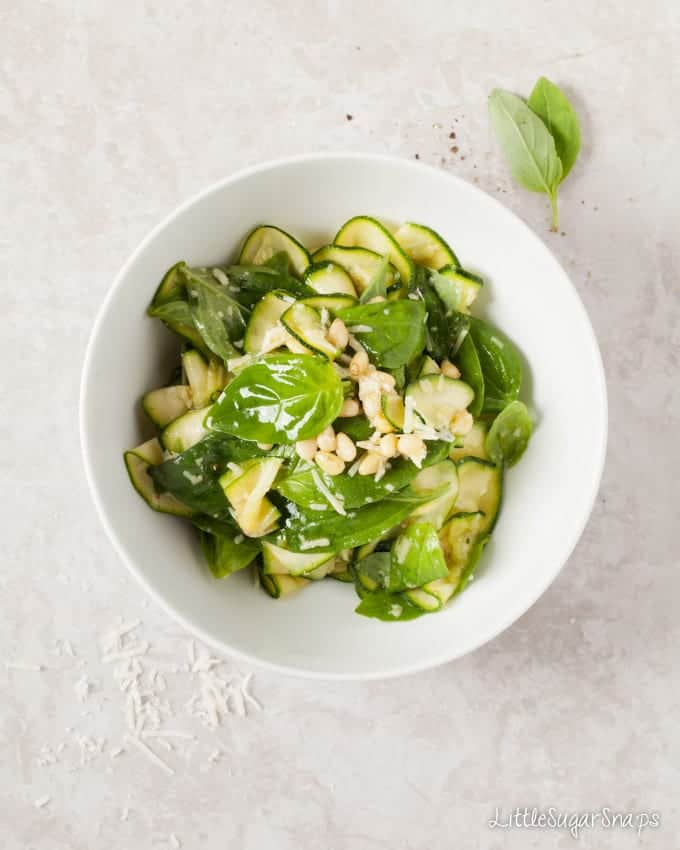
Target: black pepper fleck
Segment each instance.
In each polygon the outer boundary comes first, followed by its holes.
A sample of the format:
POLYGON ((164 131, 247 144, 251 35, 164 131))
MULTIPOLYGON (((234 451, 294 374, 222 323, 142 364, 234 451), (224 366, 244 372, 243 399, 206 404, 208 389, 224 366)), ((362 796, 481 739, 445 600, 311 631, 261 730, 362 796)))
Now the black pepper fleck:
POLYGON ((353 119, 353 115, 349 114, 346 114, 346 120, 348 121, 352 121, 353 119))

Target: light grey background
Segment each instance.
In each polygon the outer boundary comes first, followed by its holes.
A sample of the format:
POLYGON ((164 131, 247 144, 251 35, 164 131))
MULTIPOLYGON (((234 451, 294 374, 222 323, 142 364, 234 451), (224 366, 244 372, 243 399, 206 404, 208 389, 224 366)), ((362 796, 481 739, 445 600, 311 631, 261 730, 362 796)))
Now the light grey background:
MULTIPOLYGON (((46 666, 41 673, 0 668, 0 842, 5 850, 145 850, 155 847, 360 850, 378 848, 563 848, 576 846, 567 833, 488 829, 495 807, 534 806, 574 810, 660 811, 663 826, 642 836, 642 847, 677 848, 680 757, 678 660, 680 413, 678 386, 679 323, 678 5, 670 0, 480 2, 194 2, 2 2, 0 6, 0 107, 3 301, 0 433, 4 544, 0 582, 0 648, 5 661, 46 666), (186 653, 179 629, 145 599, 114 553, 93 511, 81 468, 77 415, 80 367, 94 316, 117 270, 147 231, 186 197, 241 166, 286 154, 338 149, 395 153, 433 163, 477 183, 525 218, 562 260, 587 306, 602 348, 610 393, 610 442, 603 486, 589 526, 566 568, 537 605, 501 637, 469 657, 424 675, 382 683, 324 685, 257 672, 252 686, 265 711, 230 719, 215 733, 179 716, 199 740, 165 755, 177 770, 171 778, 132 750, 110 757, 124 730, 123 700, 96 646, 97 637, 118 616, 141 619, 151 645, 186 653), (566 87, 582 119, 583 155, 561 192, 561 236, 548 233, 548 204, 512 185, 489 132, 484 99, 496 84, 527 93, 541 72, 566 87), (82 703, 73 685, 84 674, 94 686, 82 703), (87 752, 91 738, 101 738, 101 752, 87 752), (214 763, 208 757, 220 745, 226 752, 214 763)), ((632 832, 585 831, 578 846, 596 849, 639 845, 632 832)), ((192 686, 187 675, 177 686, 178 716, 192 686)))

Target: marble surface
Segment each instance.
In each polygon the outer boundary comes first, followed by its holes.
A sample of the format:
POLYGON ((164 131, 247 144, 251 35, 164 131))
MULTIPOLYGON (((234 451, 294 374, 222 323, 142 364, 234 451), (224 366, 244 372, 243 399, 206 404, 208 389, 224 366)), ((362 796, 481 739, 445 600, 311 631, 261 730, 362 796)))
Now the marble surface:
MULTIPOLYGON (((575 811, 660 812, 661 826, 637 836, 632 829, 583 830, 577 846, 676 848, 680 829, 680 695, 678 657, 680 421, 678 272, 678 5, 670 0, 482 2, 465 7, 447 2, 297 2, 49 2, 2 4, 0 114, 3 290, 1 457, 4 544, 0 585, 0 680, 0 842, 5 850, 139 850, 189 848, 372 850, 376 848, 568 848, 576 845, 566 830, 489 828, 497 806, 505 819, 516 806, 575 811), (540 601, 508 631, 475 654, 433 672, 385 683, 323 684, 257 672, 248 686, 259 702, 207 729, 195 713, 200 673, 166 668, 202 651, 143 596, 115 555, 93 510, 81 467, 76 414, 80 368, 93 319, 115 273, 146 232, 184 198, 243 165, 286 154, 335 149, 389 152, 439 165, 498 195, 545 239, 568 269, 596 327, 608 376, 611 425, 606 471, 594 514, 567 567, 540 601), (527 92, 541 72, 565 86, 582 119, 584 150, 561 195, 562 235, 549 234, 546 202, 513 186, 490 135, 484 98, 495 84, 527 92), (142 623, 124 639, 145 665, 165 663, 166 691, 156 677, 146 702, 175 713, 161 722, 192 737, 148 741, 173 774, 127 743, 125 672, 96 642, 119 618, 142 623)), ((227 679, 247 675, 227 662, 215 668, 227 679)))

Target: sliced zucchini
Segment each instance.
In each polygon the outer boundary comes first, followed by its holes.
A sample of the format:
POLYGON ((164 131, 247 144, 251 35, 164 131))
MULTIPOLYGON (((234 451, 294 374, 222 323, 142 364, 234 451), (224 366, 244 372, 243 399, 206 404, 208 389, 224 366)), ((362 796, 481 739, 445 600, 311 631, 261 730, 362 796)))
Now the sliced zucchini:
POLYGON ((331 261, 322 261, 311 265, 304 273, 304 282, 318 293, 324 295, 342 294, 357 297, 356 289, 348 272, 341 266, 331 261))
POLYGON ((440 607, 443 607, 453 595, 456 589, 456 583, 452 582, 450 576, 445 578, 437 579, 422 586, 422 590, 439 600, 440 607))
POLYGON ((414 262, 432 269, 438 269, 448 265, 459 266, 458 260, 454 252, 442 237, 435 231, 423 225, 409 222, 404 224, 394 233, 394 237, 404 251, 414 262))
POLYGON ((191 390, 192 406, 198 408, 208 405, 226 385, 228 378, 228 374, 223 363, 214 357, 210 357, 208 361, 196 350, 190 350, 183 353, 182 358, 182 367, 189 383, 191 390))
MULTIPOLYGON (((257 304, 251 314, 246 330, 244 340, 244 349, 247 354, 259 354, 271 350, 272 332, 281 327, 279 321, 284 312, 294 303, 295 299, 284 291, 273 291, 266 294, 257 304)), ((272 341, 277 342, 278 338, 272 341)))
POLYGON ((485 445, 487 430, 486 425, 480 422, 475 422, 468 434, 461 437, 457 437, 456 442, 450 452, 449 457, 455 461, 470 457, 476 457, 483 460, 489 460, 485 445))
POLYGON ((271 488, 283 462, 281 458, 269 457, 253 458, 220 476, 219 482, 234 511, 236 521, 243 532, 250 537, 260 537, 270 533, 276 529, 280 513, 265 495, 271 488))
POLYGON ((307 553, 293 552, 266 541, 262 543, 263 559, 263 570, 265 574, 284 574, 296 576, 305 576, 316 571, 322 567, 327 566, 327 570, 331 570, 334 565, 335 552, 307 553))
POLYGON ((322 354, 330 360, 334 360, 340 352, 327 338, 325 330, 322 324, 320 313, 313 308, 299 302, 294 302, 281 317, 281 323, 290 334, 300 343, 312 352, 322 354))
POLYGON ((193 510, 168 493, 159 494, 148 472, 149 467, 158 465, 163 462, 163 451, 157 438, 153 438, 137 447, 124 453, 124 460, 129 477, 134 488, 149 506, 155 511, 186 517, 193 515, 193 510))
POLYGON ((425 423, 435 428, 448 428, 454 416, 459 412, 466 409, 474 398, 474 393, 470 386, 459 379, 449 378, 440 374, 429 374, 417 379, 406 388, 405 395, 406 399, 411 399, 415 410, 425 423))
POLYGON ((143 408, 147 416, 157 427, 162 428, 188 411, 191 406, 191 395, 190 388, 185 385, 180 385, 160 388, 146 393, 142 401, 143 408))
POLYGON ((484 520, 480 530, 489 533, 494 526, 500 507, 502 492, 502 469, 490 463, 476 458, 468 458, 458 463, 459 488, 455 506, 456 512, 476 512, 480 511, 484 513, 484 520))
POLYGON ((344 247, 360 247, 373 251, 381 256, 387 255, 392 263, 399 273, 403 289, 407 287, 414 273, 414 266, 413 262, 386 228, 377 219, 367 216, 356 216, 347 221, 339 230, 334 240, 334 244, 344 247))
POLYGON ((164 448, 173 452, 180 453, 190 448, 206 436, 210 430, 205 421, 211 409, 211 405, 199 409, 189 411, 173 421, 161 432, 160 441, 164 448))
POLYGON ((403 399, 396 393, 383 394, 381 398, 381 405, 383 414, 393 428, 398 431, 403 431, 405 409, 403 399))
POLYGON ((412 489, 418 494, 425 493, 445 487, 446 489, 436 499, 418 506, 408 518, 409 524, 413 522, 429 522, 438 530, 442 527, 455 505, 459 489, 458 472, 455 464, 449 460, 445 460, 424 469, 420 471, 411 484, 412 489))
POLYGON ((418 377, 423 377, 430 374, 441 374, 441 369, 434 359, 427 355, 423 359, 418 373, 418 377))
POLYGON ((340 294, 338 295, 323 295, 311 296, 300 300, 300 302, 313 308, 319 311, 326 309, 330 314, 335 316, 340 310, 357 305, 357 299, 348 295, 340 294))
POLYGON ((437 293, 444 304, 448 313, 457 312, 468 313, 471 305, 478 295, 483 285, 482 278, 455 265, 447 265, 431 276, 431 280, 437 293))
POLYGON ((402 595, 412 603, 422 610, 429 612, 437 611, 441 608, 443 603, 437 595, 426 590, 427 584, 425 586, 404 591, 402 595))
POLYGON ((470 513, 460 513, 453 516, 440 531, 439 537, 449 571, 448 579, 451 583, 455 592, 465 569, 472 559, 477 559, 480 541, 484 538, 484 527, 486 518, 482 512, 472 512, 470 513))
POLYGON ((289 234, 277 227, 269 225, 264 225, 256 228, 247 236, 239 257, 239 264, 246 264, 263 265, 277 253, 284 252, 288 255, 293 269, 297 275, 301 276, 310 263, 309 254, 302 244, 289 234))
POLYGON ((259 577, 261 586, 270 597, 277 599, 282 598, 302 589, 309 584, 309 580, 302 577, 298 577, 282 574, 265 574, 260 567, 259 577))
MULTIPOLYGON (((382 256, 375 252, 359 247, 343 247, 336 245, 328 245, 317 250, 312 257, 314 262, 331 261, 345 269, 350 276, 359 294, 363 294, 374 278, 382 262, 382 256)), ((388 270, 388 278, 386 284, 388 291, 395 288, 399 289, 397 269, 391 264, 388 270)))
POLYGON ((184 287, 184 282, 179 270, 185 266, 184 261, 180 261, 171 267, 164 275, 154 294, 152 301, 152 307, 156 307, 174 300, 180 297, 184 287))

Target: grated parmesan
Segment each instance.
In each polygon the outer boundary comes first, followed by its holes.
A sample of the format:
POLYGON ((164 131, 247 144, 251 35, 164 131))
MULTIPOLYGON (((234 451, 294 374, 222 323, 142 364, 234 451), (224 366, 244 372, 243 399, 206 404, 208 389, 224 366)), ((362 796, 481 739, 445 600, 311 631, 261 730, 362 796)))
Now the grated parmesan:
POLYGON ((325 547, 330 546, 330 540, 327 538, 317 538, 319 539, 309 540, 305 541, 300 544, 300 550, 303 551, 314 548, 321 548, 325 547))
POLYGON ((339 515, 346 515, 346 511, 344 507, 343 501, 339 496, 335 496, 326 485, 316 470, 313 470, 311 474, 314 482, 317 488, 327 500, 328 502, 339 515))

